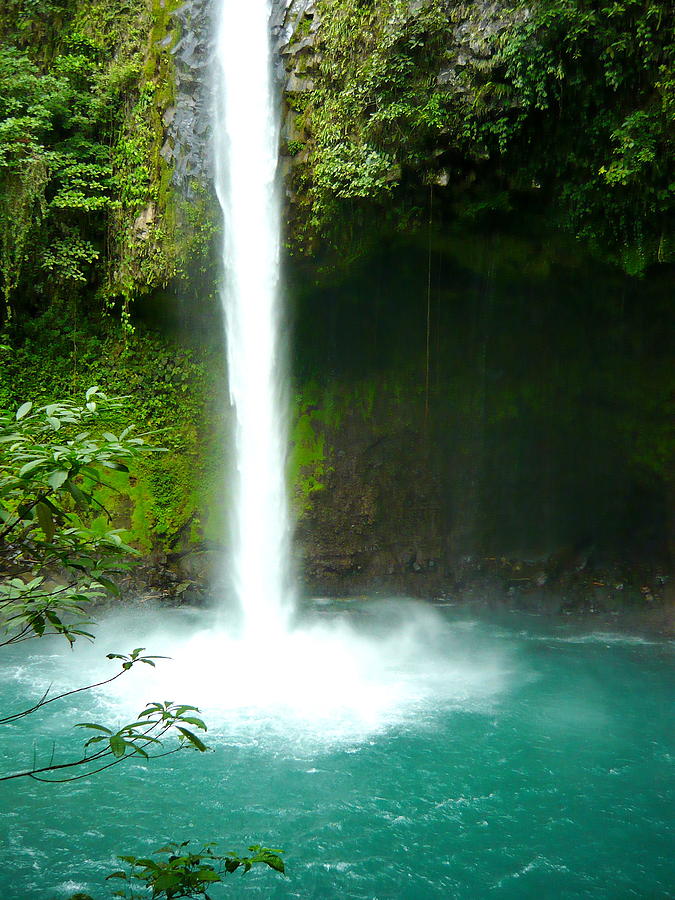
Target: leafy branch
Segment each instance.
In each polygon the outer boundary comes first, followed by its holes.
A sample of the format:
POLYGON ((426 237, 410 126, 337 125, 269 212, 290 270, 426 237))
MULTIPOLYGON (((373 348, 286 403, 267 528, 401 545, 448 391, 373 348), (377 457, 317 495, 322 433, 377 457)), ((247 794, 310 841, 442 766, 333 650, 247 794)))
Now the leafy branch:
POLYGON ((50 634, 61 634, 72 643, 76 637, 92 637, 82 626, 90 624, 85 614, 86 605, 107 595, 119 593, 109 574, 125 567, 135 551, 124 542, 118 529, 94 529, 87 519, 91 509, 102 510, 109 524, 111 516, 96 496, 97 487, 108 486, 101 475, 106 470, 129 472, 129 465, 141 455, 153 451, 130 425, 117 435, 92 429, 105 427, 105 418, 125 404, 123 398, 108 398, 95 386, 86 391, 84 402, 62 401, 35 409, 30 401, 23 403, 14 414, 0 414, 0 572, 6 577, 0 585, 0 624, 6 635, 0 646, 50 634))
MULTIPOLYGON (((175 704, 171 701, 155 701, 147 704, 136 720, 115 730, 99 723, 85 722, 75 726, 97 732, 85 742, 83 755, 64 762, 56 762, 53 755, 45 766, 35 763, 28 768, 6 775, 0 775, 0 782, 26 777, 43 782, 66 782, 88 777, 134 757, 146 759, 166 756, 185 749, 206 752, 208 748, 193 729, 203 732, 207 730, 205 723, 196 715, 198 708, 184 704, 175 704), (164 740, 171 731, 177 739, 177 744, 169 749, 164 749, 164 740), (45 777, 47 773, 60 772, 62 777, 45 777), (83 769, 76 774, 71 774, 73 769, 83 769), (150 750, 161 751, 150 754, 150 750)), ((32 706, 18 712, 0 718, 0 725, 6 725, 33 714, 49 704, 81 692, 110 684, 129 671, 139 662, 155 667, 154 660, 162 657, 141 655, 145 648, 137 648, 129 654, 107 653, 107 659, 122 661, 120 671, 110 678, 50 697, 47 692, 32 706)))
POLYGON ((128 883, 123 889, 114 892, 113 896, 133 900, 147 896, 145 890, 152 890, 152 898, 165 898, 169 900, 199 897, 209 900, 208 890, 215 884, 222 882, 225 876, 241 869, 245 875, 255 866, 264 865, 280 873, 285 874, 284 863, 279 854, 283 851, 255 845, 248 847, 250 856, 241 857, 235 854, 219 855, 214 852, 214 844, 205 844, 197 853, 187 850, 190 841, 180 843, 171 843, 155 851, 154 855, 160 859, 143 858, 127 855, 118 857, 129 866, 128 871, 120 870, 109 875, 107 879, 118 879, 128 883), (134 883, 139 883, 145 889, 142 895, 134 890, 134 883))
MULTIPOLYGON (((97 429, 105 426, 105 418, 124 404, 123 398, 108 399, 97 386, 87 389, 83 404, 65 400, 35 409, 30 400, 20 405, 15 413, 0 415, 0 522, 0 570, 6 577, 0 585, 0 628, 5 631, 0 647, 50 635, 62 635, 72 645, 78 637, 93 638, 87 608, 95 600, 120 593, 108 574, 125 566, 133 549, 125 544, 117 530, 96 530, 88 520, 89 511, 98 505, 94 490, 105 483, 100 475, 104 469, 126 472, 139 455, 150 451, 143 436, 136 436, 130 426, 117 435, 97 429)), ((149 703, 134 721, 115 730, 99 723, 80 723, 80 727, 96 731, 76 758, 58 762, 53 753, 48 761, 0 776, 0 782, 26 777, 42 781, 69 781, 95 774, 134 756, 163 756, 189 747, 204 753, 206 746, 194 732, 207 730, 197 708, 168 701, 149 703), (162 742, 172 733, 178 742, 168 750, 162 742)), ((37 701, 16 712, 0 716, 0 725, 12 725, 63 698, 112 683, 138 663, 154 666, 157 656, 143 655, 143 647, 126 654, 108 653, 108 659, 121 661, 120 670, 108 679, 49 697, 49 688, 37 701)))

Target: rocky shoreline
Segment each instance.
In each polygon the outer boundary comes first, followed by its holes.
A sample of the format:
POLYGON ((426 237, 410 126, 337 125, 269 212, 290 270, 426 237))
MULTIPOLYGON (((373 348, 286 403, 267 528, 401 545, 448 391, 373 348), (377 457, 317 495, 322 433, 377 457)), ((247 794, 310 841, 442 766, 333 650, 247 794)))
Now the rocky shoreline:
MULTIPOLYGON (((534 562, 503 558, 465 559, 452 570, 437 571, 412 568, 401 573, 376 576, 357 573, 314 576, 300 573, 301 594, 308 598, 324 597, 335 599, 406 597, 473 608, 484 611, 523 611, 555 617, 589 620, 594 626, 603 625, 631 630, 644 630, 664 636, 675 636, 675 583, 663 568, 654 565, 561 567, 558 559, 534 562)), ((208 573, 215 549, 203 547, 188 554, 163 554, 145 559, 120 579, 123 596, 135 601, 195 605, 207 604, 211 595, 208 573)))

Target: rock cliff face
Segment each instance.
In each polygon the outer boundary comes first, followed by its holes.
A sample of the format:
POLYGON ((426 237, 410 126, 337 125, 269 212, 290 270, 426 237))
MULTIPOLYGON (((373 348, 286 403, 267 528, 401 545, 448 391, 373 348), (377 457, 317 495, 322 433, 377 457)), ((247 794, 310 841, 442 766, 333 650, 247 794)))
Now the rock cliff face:
MULTIPOLYGON (((653 265, 639 282, 595 263, 554 235, 559 231, 591 235, 594 252, 614 266, 621 256, 605 253, 604 240, 613 228, 625 247, 633 240, 616 223, 633 227, 634 272, 669 259, 671 208, 663 198, 672 182, 672 85, 658 74, 673 58, 664 38, 674 13, 650 4, 625 4, 600 21, 593 5, 533 0, 528 11, 509 0, 274 0, 272 22, 281 116, 281 173, 285 188, 288 294, 295 322, 291 476, 300 570, 318 589, 400 584, 404 590, 445 590, 473 566, 492 568, 502 557, 542 559, 567 551, 571 571, 590 544, 594 559, 654 560, 674 555, 672 437, 666 426, 672 392, 666 336, 672 333, 672 268, 653 265), (566 202, 596 209, 595 218, 560 222, 566 202), (525 138, 507 147, 525 121, 525 138), (649 30, 655 9, 663 28, 649 30), (527 95, 513 93, 518 75, 527 95), (511 40, 508 59, 498 53, 511 40)), ((112 393, 125 393, 150 427, 166 428, 172 451, 122 496, 118 515, 144 553, 155 549, 163 576, 176 564, 175 587, 206 580, 195 549, 208 556, 223 532, 204 499, 221 488, 211 428, 223 411, 207 374, 220 373, 219 314, 215 293, 220 217, 213 195, 210 74, 213 35, 212 0, 73 0, 39 23, 22 4, 23 25, 0 11, 0 38, 13 59, 0 76, 19 99, 32 83, 39 108, 46 97, 44 75, 91 75, 77 95, 91 111, 87 125, 72 106, 72 145, 85 150, 83 173, 92 171, 86 148, 94 146, 114 175, 60 207, 53 202, 58 186, 26 181, 39 195, 17 205, 11 178, 0 178, 0 206, 7 224, 24 217, 21 300, 0 383, 3 405, 101 383, 112 393), (52 276, 53 248, 67 244, 61 264, 79 260, 90 241, 92 256, 63 281, 52 276), (84 34, 82 71, 71 69, 70 40, 84 34), (35 74, 25 83, 15 60, 25 56, 35 74)), ((35 119, 47 175, 63 137, 60 119, 46 138, 40 116, 35 119)), ((32 166, 22 147, 4 145, 20 173, 32 166)), ((18 249, 10 226, 3 233, 5 260, 18 249)), ((526 576, 550 578, 541 565, 526 576)))
MULTIPOLYGON (((279 63, 277 69, 283 97, 281 159, 288 203, 292 206, 303 199, 298 193, 308 188, 307 177, 299 188, 293 173, 303 168, 311 157, 316 137, 311 107, 313 102, 324 103, 325 97, 316 94, 330 79, 331 64, 326 32, 326 14, 335 21, 345 14, 339 8, 350 4, 327 5, 319 0, 285 0, 277 5, 273 24, 279 63)), ((383 33, 370 48, 364 49, 355 44, 354 55, 377 53, 377 40, 386 46, 388 31, 393 32, 395 24, 405 20, 414 28, 421 16, 435 13, 434 24, 441 31, 440 46, 437 33, 432 35, 421 28, 420 42, 429 41, 429 57, 436 60, 436 67, 423 90, 429 97, 436 91, 467 103, 474 99, 473 74, 480 73, 483 79, 489 77, 495 48, 494 39, 506 28, 527 17, 527 12, 506 1, 473 0, 459 5, 431 0, 405 0, 401 3, 389 4, 392 25, 380 22, 372 29, 383 33)), ((427 147, 426 166, 435 170, 434 180, 439 187, 447 186, 451 175, 437 162, 447 148, 447 136, 427 147)), ((356 135, 362 128, 362 123, 375 111, 376 101, 369 110, 367 101, 359 112, 355 107, 353 121, 344 125, 356 135)), ((389 177, 390 182, 400 178, 400 169, 393 168, 389 177)), ((391 78, 397 78, 396 63, 392 60, 391 78)))
MULTIPOLYGON (((607 419, 581 396, 603 366, 609 380, 620 355, 568 356, 567 347, 579 342, 566 317, 567 303, 594 310, 595 296, 567 300, 578 292, 564 249, 557 260, 543 238, 526 239, 510 260, 489 259, 495 236, 443 237, 442 222, 438 232, 420 254, 414 239, 402 255, 409 254, 409 275, 356 278, 339 298, 331 297, 332 287, 302 288, 312 299, 299 305, 298 349, 316 342, 323 348, 298 378, 293 461, 299 568, 316 585, 392 583, 443 584, 475 560, 505 557, 545 559, 551 553, 592 543, 596 556, 608 560, 626 551, 632 500, 620 497, 635 491, 645 512, 638 554, 663 558, 663 543, 646 522, 658 516, 658 498, 630 447, 619 445, 627 426, 607 419), (365 350, 365 381, 376 400, 353 403, 353 374, 342 362, 355 352, 356 333, 368 335, 375 350, 365 350), (430 413, 423 410, 424 334, 427 323, 432 328, 430 413), (444 276, 454 265, 437 246, 456 244, 450 255, 485 256, 469 278, 465 268, 444 276), (325 384, 324 396, 317 399, 304 381, 308 373, 325 384), (549 347, 563 380, 551 380, 543 347, 549 347), (587 458, 574 475, 566 462, 576 454, 587 458), (585 422, 589 433, 581 439, 572 422, 585 422), (543 323, 547 316, 559 325, 549 330, 543 323), (505 348, 503 334, 510 334, 511 349, 505 348), (325 398, 332 393, 334 418, 325 398), (341 317, 350 320, 339 335, 341 317), (558 280, 547 273, 558 266, 558 280), (424 310, 430 295, 431 317, 424 310), (401 349, 392 355, 392 340, 401 349)), ((316 140, 311 106, 323 97, 331 74, 326 32, 345 3, 328 5, 322 0, 276 0, 272 24, 282 107, 281 157, 289 215, 302 218, 313 179, 301 181, 316 140)), ((528 15, 505 2, 423 3, 392 0, 401 35, 432 7, 441 16, 427 21, 418 39, 424 47, 433 26, 443 36, 423 89, 471 103, 476 82, 488 80, 494 60, 495 37, 528 15)), ((182 36, 174 46, 167 36, 177 71, 175 104, 165 112, 167 157, 174 161, 174 185, 189 196, 192 180, 210 183, 211 161, 207 64, 212 26, 206 0, 190 0, 175 13, 175 26, 182 36)), ((433 183, 434 199, 442 208, 443 187, 453 188, 443 146, 449 135, 440 132, 406 177, 433 183)), ((614 393, 609 401, 628 411, 632 401, 614 393)), ((601 314, 590 331, 603 348, 601 314)), ((597 288, 597 296, 619 290, 608 281, 597 288)), ((317 273, 311 262, 301 276, 311 283, 317 273)), ((626 282, 620 289, 627 296, 633 289, 626 282)), ((377 54, 379 44, 362 51, 377 54)))
POLYGON ((534 584, 550 556, 588 553, 582 570, 652 562, 666 566, 673 536, 664 502, 671 476, 657 449, 669 444, 667 417, 651 422, 648 444, 634 440, 649 404, 668 406, 659 333, 672 319, 662 300, 660 279, 636 281, 599 268, 562 242, 555 256, 553 236, 542 236, 542 242, 480 234, 431 237, 424 248, 398 237, 338 286, 325 279, 303 300, 297 323, 298 406, 293 431, 299 565, 316 588, 338 590, 346 585, 398 584, 405 590, 445 589, 479 567, 496 568, 500 559, 531 562, 522 584, 534 584), (607 305, 618 292, 624 299, 624 320, 607 331, 607 305), (303 370, 317 373, 315 385, 301 381, 303 370))
MULTIPOLYGON (((460 5, 447 1, 444 11, 447 19, 446 43, 447 65, 438 72, 437 82, 464 91, 465 85, 459 73, 466 68, 484 69, 494 53, 493 40, 504 28, 526 17, 526 10, 516 10, 510 0, 471 0, 460 5)), ((279 69, 284 91, 292 94, 310 91, 314 86, 312 73, 316 73, 320 64, 324 39, 319 0, 276 0, 272 24, 277 50, 282 59, 283 69, 279 69)), ((422 0, 408 0, 407 7, 413 16, 432 4, 422 0)))
POLYGON ((160 154, 173 169, 173 185, 187 198, 194 192, 194 184, 207 185, 211 182, 212 156, 210 127, 211 111, 210 82, 210 61, 212 54, 212 3, 208 0, 188 0, 173 13, 170 31, 160 42, 160 46, 168 48, 173 58, 175 69, 175 89, 174 102, 164 112, 165 140, 160 154))
MULTIPOLYGON (((161 152, 164 159, 173 169, 173 184, 182 194, 190 196, 195 182, 203 186, 211 186, 213 175, 213 156, 211 126, 212 100, 210 67, 214 49, 214 5, 212 0, 187 0, 172 13, 169 30, 157 44, 170 52, 175 67, 174 90, 174 101, 164 112, 165 139, 161 152)), ((301 19, 315 17, 315 0, 274 0, 272 15, 273 46, 275 55, 274 69, 282 91, 287 91, 294 77, 286 63, 285 54, 301 19)))
MULTIPOLYGON (((188 0, 172 14, 171 28, 158 44, 171 52, 175 67, 175 101, 164 111, 165 141, 161 150, 164 160, 173 166, 173 183, 183 194, 190 196, 193 183, 209 184, 212 177, 212 153, 210 129, 211 100, 209 67, 213 49, 213 4, 208 0, 188 0)), ((325 42, 319 0, 274 0, 271 25, 273 34, 274 68, 282 99, 281 159, 283 176, 288 187, 287 196, 291 201, 290 172, 307 157, 297 151, 297 144, 307 142, 311 135, 298 122, 297 109, 308 103, 320 77, 325 42)), ((468 89, 464 73, 471 69, 488 71, 493 53, 492 39, 517 16, 509 3, 476 0, 461 5, 461 14, 451 2, 447 6, 447 43, 443 66, 437 71, 437 84, 449 92, 465 93, 468 89)), ((411 15, 428 5, 417 0, 409 0, 411 15)))

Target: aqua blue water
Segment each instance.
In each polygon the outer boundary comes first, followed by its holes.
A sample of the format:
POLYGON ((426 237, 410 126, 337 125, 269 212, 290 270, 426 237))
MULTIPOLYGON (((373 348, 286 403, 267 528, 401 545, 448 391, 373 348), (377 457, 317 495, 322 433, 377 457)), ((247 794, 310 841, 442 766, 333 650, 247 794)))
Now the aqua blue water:
MULTIPOLYGON (((103 877, 117 867, 115 853, 145 854, 168 840, 219 840, 224 850, 239 850, 254 842, 286 849, 287 878, 268 871, 232 876, 221 896, 280 898, 460 898, 669 897, 675 886, 671 822, 673 809, 672 643, 529 617, 477 619, 458 609, 421 610, 420 605, 400 606, 393 617, 384 606, 319 607, 323 629, 339 634, 340 654, 356 635, 365 636, 355 668, 346 650, 328 674, 331 682, 343 672, 345 688, 361 695, 342 702, 312 674, 322 663, 304 669, 299 683, 317 684, 327 699, 322 712, 315 695, 286 705, 274 693, 271 673, 266 673, 273 702, 266 704, 232 673, 213 695, 213 672, 191 658, 190 698, 197 703, 201 677, 214 724, 209 755, 184 753, 148 764, 130 763, 92 779, 68 785, 45 785, 25 780, 0 783, 0 836, 4 850, 0 886, 1 900, 52 900, 82 889, 103 900, 112 890, 103 877), (401 636, 402 620, 417 621, 422 622, 401 636)), ((7 653, 2 671, 3 708, 9 708, 47 682, 80 684, 95 657, 140 634, 167 642, 179 632, 181 639, 202 627, 194 615, 161 613, 162 632, 153 633, 156 613, 132 612, 103 624, 97 644, 79 656, 62 653, 57 643, 32 642, 7 653)), ((71 722, 91 716, 124 715, 128 697, 83 698, 0 733, 1 766, 6 772, 20 756, 49 752, 51 734, 57 734, 57 753, 67 753, 71 722)), ((324 648, 318 631, 309 642, 324 648)))

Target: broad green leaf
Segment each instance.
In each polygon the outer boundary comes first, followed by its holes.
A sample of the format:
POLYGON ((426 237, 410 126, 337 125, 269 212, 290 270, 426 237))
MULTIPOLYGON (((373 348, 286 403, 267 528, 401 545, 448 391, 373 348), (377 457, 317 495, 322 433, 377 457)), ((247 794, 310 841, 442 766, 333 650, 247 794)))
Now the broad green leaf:
POLYGON ((97 580, 107 591, 115 596, 120 596, 120 589, 114 582, 107 578, 103 576, 97 576, 97 580))
POLYGON ((263 860, 269 867, 278 872, 285 873, 285 868, 284 861, 278 857, 271 855, 263 860))
POLYGON ((102 465, 107 468, 112 470, 125 472, 129 472, 129 468, 125 465, 116 461, 108 460, 102 461, 102 465))
POLYGON ((69 477, 69 472, 65 470, 57 470, 52 472, 47 479, 48 484, 55 490, 59 489, 69 477))
POLYGON ((32 402, 29 401, 22 404, 17 411, 16 416, 16 421, 22 420, 31 410, 33 406, 32 402))
POLYGON ((149 759, 148 753, 141 747, 135 743, 131 743, 131 747, 132 747, 135 754, 139 755, 145 759, 149 759))
POLYGON ((116 734, 115 734, 110 737, 109 742, 110 748, 113 754, 117 758, 121 758, 126 753, 127 745, 123 738, 116 734))
POLYGON ((31 461, 23 466, 20 470, 18 474, 18 478, 23 478, 27 475, 34 471, 45 464, 45 459, 37 459, 31 461))
POLYGON ((78 505, 82 507, 89 506, 91 501, 91 496, 83 492, 78 486, 73 483, 71 479, 67 479, 64 483, 66 488, 78 505))
POLYGON ((199 873, 199 877, 200 881, 208 883, 214 883, 219 882, 223 879, 211 868, 206 869, 202 869, 199 873))
POLYGON ((172 873, 162 873, 153 881, 153 893, 158 894, 161 892, 167 892, 172 891, 172 889, 180 887, 181 877, 180 875, 172 873))
POLYGON ((181 721, 194 726, 201 730, 206 731, 207 729, 206 725, 201 719, 194 717, 181 717, 181 721))
POLYGON ((92 640, 94 639, 94 635, 91 633, 83 630, 71 628, 69 631, 70 634, 79 636, 86 637, 92 640))
POLYGON ((178 705, 175 711, 175 715, 178 717, 182 717, 184 713, 189 711, 192 712, 199 712, 199 709, 193 706, 185 705, 178 705))
POLYGON ((207 749, 206 745, 193 733, 187 729, 180 726, 176 726, 177 728, 192 745, 201 752, 205 752, 207 749))

